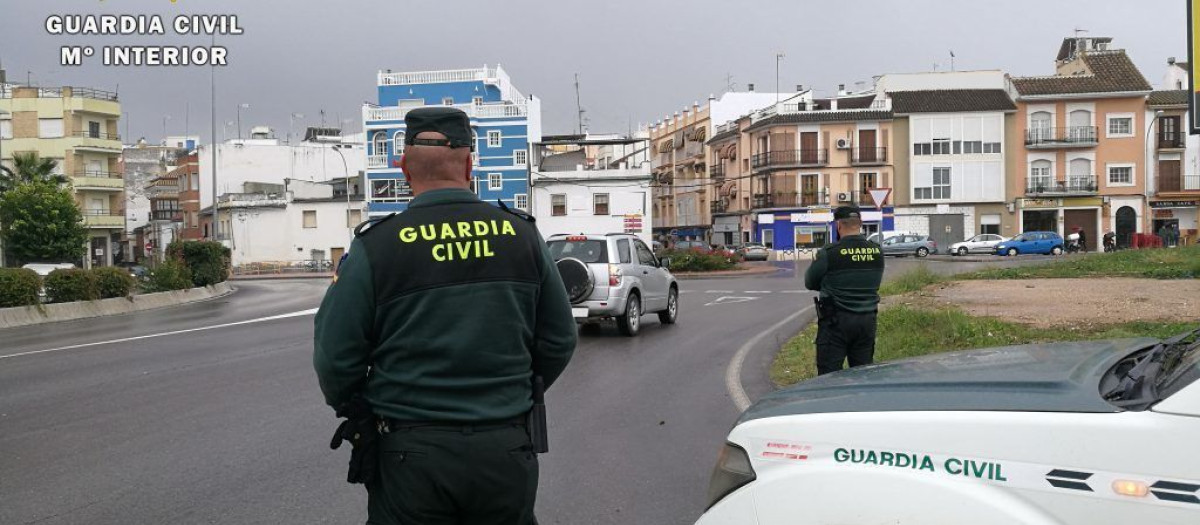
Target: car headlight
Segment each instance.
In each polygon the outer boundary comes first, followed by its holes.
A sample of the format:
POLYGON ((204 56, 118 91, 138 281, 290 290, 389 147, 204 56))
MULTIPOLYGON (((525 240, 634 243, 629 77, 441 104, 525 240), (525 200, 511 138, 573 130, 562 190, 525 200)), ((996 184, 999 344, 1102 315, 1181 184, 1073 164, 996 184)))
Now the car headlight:
POLYGON ((727 442, 721 451, 710 481, 708 494, 709 504, 705 509, 710 508, 726 496, 741 487, 755 480, 756 476, 747 453, 744 449, 737 445, 727 442))

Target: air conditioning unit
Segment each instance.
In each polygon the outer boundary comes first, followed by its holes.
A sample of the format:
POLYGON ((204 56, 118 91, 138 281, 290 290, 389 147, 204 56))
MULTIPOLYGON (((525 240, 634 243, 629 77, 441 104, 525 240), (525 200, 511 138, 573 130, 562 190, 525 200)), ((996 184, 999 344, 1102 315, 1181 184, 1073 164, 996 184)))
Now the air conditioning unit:
POLYGON ((850 149, 852 146, 851 139, 841 138, 836 140, 836 149, 850 149))
POLYGON ((843 193, 838 193, 838 201, 841 202, 850 202, 851 200, 851 196, 849 193, 841 192, 843 193))

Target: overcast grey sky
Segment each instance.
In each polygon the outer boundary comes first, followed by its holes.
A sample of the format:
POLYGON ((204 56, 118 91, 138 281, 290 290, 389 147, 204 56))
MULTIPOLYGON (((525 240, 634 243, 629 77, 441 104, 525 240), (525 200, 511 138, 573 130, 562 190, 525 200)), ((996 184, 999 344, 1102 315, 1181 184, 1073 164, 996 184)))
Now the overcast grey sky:
POLYGON ((802 83, 827 96, 842 82, 852 88, 878 74, 949 69, 949 51, 955 51, 957 69, 1002 69, 1014 75, 1051 75, 1058 44, 1076 28, 1115 38, 1114 45, 1127 49, 1145 76, 1158 88, 1169 55, 1186 60, 1185 0, 913 0, 799 1, 509 0, 488 2, 377 0, 0 0, 0 59, 10 78, 24 82, 28 70, 35 84, 119 88, 131 135, 156 141, 162 134, 162 115, 169 115, 167 134, 183 134, 187 112, 189 132, 209 135, 209 69, 204 67, 103 67, 96 56, 80 68, 59 66, 59 46, 140 44, 207 45, 209 37, 154 36, 52 36, 45 33, 44 20, 51 14, 161 14, 167 25, 176 14, 237 14, 245 35, 216 38, 230 49, 230 67, 217 69, 218 140, 223 122, 233 120, 239 102, 252 105, 242 116, 243 128, 264 123, 286 135, 289 113, 302 112, 306 118, 297 127, 319 123, 318 111, 324 108, 328 125, 352 118, 351 128, 359 128, 361 102, 374 100, 376 70, 454 69, 501 63, 521 91, 541 97, 546 133, 563 133, 575 130, 574 73, 580 74, 582 102, 594 132, 622 132, 724 91, 730 74, 738 90, 753 82, 761 92, 775 88, 775 53, 783 52, 780 83, 787 91, 802 83))

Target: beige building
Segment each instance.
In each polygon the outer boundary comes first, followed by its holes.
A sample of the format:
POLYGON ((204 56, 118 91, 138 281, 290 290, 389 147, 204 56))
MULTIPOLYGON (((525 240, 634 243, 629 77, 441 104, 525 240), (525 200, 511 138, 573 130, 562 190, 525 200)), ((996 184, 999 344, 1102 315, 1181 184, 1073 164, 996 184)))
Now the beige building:
POLYGON ((1019 195, 1014 204, 1020 231, 1055 231, 1065 236, 1079 228, 1086 232, 1088 248, 1094 250, 1104 232, 1115 231, 1119 245, 1128 245, 1133 234, 1149 231, 1151 214, 1147 204, 1146 154, 1147 136, 1146 100, 1152 87, 1123 50, 1112 49, 1110 37, 1075 37, 1065 39, 1056 58, 1056 74, 1048 76, 1012 78, 1017 95, 1017 143, 1022 145, 1016 161, 1023 176, 1010 179, 1010 194, 1019 195))
POLYGON ((696 104, 672 118, 665 120, 650 130, 653 206, 653 236, 661 241, 696 240, 707 241, 711 226, 710 193, 704 144, 708 136, 710 124, 709 107, 696 104))
POLYGON ((112 265, 116 247, 124 230, 124 181, 117 164, 123 148, 117 132, 121 109, 116 93, 80 87, 34 87, 0 84, 0 138, 3 142, 0 163, 11 168, 14 153, 35 152, 41 157, 56 160, 56 172, 69 177, 78 207, 82 210, 85 224, 90 232, 87 254, 81 262, 86 267, 112 265))

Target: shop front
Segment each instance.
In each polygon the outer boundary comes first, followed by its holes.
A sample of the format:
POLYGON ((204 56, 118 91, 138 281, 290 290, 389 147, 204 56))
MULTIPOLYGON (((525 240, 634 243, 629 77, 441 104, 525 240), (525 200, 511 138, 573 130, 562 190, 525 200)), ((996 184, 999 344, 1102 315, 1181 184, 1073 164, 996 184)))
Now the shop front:
POLYGON ((1196 200, 1167 200, 1151 201, 1150 206, 1152 213, 1152 233, 1159 235, 1166 228, 1178 231, 1180 244, 1188 245, 1197 243, 1198 239, 1198 210, 1200 210, 1200 199, 1196 200))
POLYGON ((740 221, 740 217, 735 215, 715 216, 714 219, 711 243, 729 246, 736 246, 743 244, 743 236, 740 221))
MULTIPOLYGON (((755 240, 774 250, 816 249, 837 241, 837 233, 833 218, 833 211, 829 208, 810 208, 797 211, 764 213, 757 215, 755 240)), ((882 211, 873 209, 862 209, 864 232, 869 233, 894 230, 894 211, 892 207, 885 207, 882 211)))
POLYGON ((1094 250, 1097 245, 1096 241, 1102 230, 1102 216, 1103 200, 1099 197, 1068 197, 1064 198, 1032 199, 1027 198, 1019 199, 1021 223, 1020 232, 1041 231, 1050 231, 1065 236, 1075 232, 1083 232, 1086 238, 1088 250, 1094 250))

